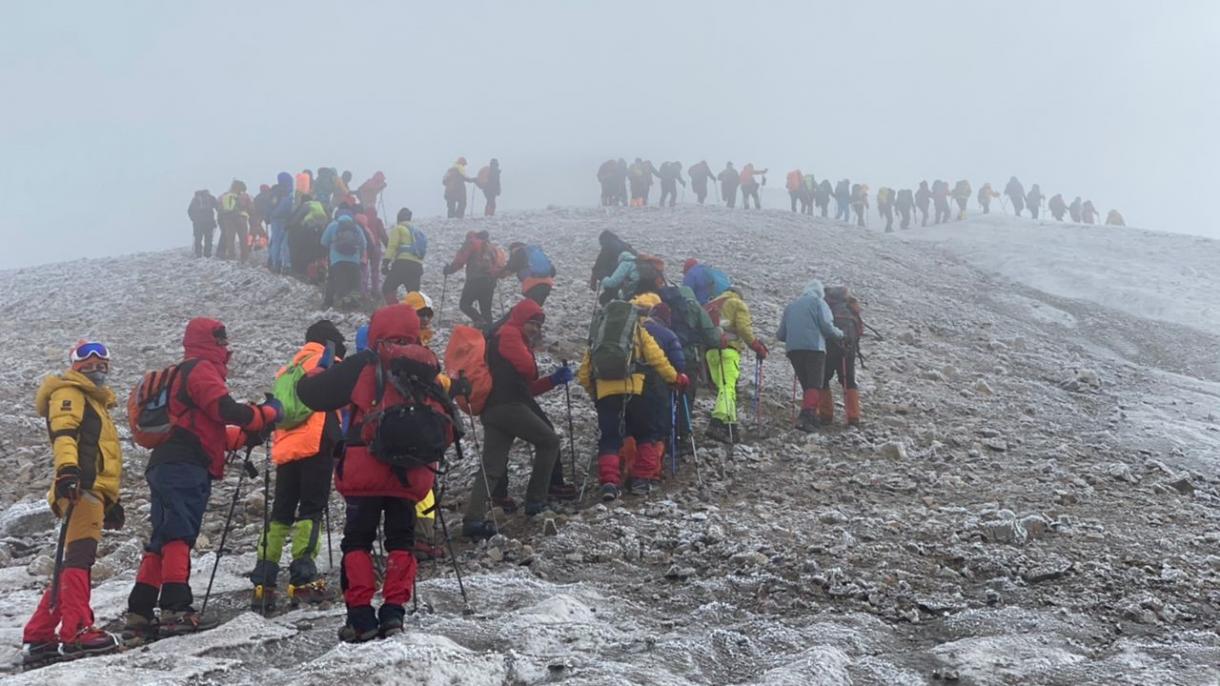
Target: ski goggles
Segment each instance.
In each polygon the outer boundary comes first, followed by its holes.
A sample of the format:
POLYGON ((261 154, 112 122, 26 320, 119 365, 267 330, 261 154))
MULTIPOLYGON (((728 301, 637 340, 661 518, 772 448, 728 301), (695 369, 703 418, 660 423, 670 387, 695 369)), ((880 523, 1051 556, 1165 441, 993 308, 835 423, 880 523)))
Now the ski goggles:
POLYGON ((70 354, 70 359, 72 363, 79 363, 91 359, 95 359, 108 362, 110 359, 110 354, 107 347, 104 344, 95 342, 88 342, 80 345, 73 349, 70 354))
POLYGON ((223 325, 215 328, 212 332, 215 342, 222 347, 227 347, 229 343, 226 329, 223 325))

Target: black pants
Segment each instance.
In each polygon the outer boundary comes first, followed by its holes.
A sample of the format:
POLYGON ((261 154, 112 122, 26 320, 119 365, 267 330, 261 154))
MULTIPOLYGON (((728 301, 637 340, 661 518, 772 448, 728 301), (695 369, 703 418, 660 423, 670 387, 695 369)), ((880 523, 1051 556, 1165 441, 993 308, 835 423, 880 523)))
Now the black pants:
POLYGON ((826 373, 821 388, 828 389, 833 378, 838 377, 839 383, 849 389, 857 389, 855 374, 855 350, 854 345, 845 346, 832 341, 827 344, 825 367, 826 373))
POLYGON ((921 215, 921 226, 925 226, 927 225, 929 209, 927 205, 922 205, 918 207, 918 210, 921 215))
POLYGON ((987 197, 978 199, 982 208, 983 214, 989 214, 990 210, 990 204, 991 200, 990 197, 987 197))
POLYGON ((934 205, 935 215, 934 223, 938 224, 949 220, 951 212, 947 199, 943 200, 936 200, 934 205))
POLYGON ((659 206, 665 206, 667 198, 670 207, 674 206, 676 202, 677 192, 676 182, 664 180, 661 183, 661 194, 659 206))
MULTIPOLYGON (((791 208, 791 212, 797 212, 798 208, 798 201, 801 200, 799 191, 789 191, 791 208)), ((802 205, 803 208, 803 202, 802 205)))
POLYGON ((722 196, 728 208, 734 208, 736 203, 736 198, 737 186, 726 185, 722 185, 722 196))
POLYGON ((692 189, 696 196, 697 202, 699 204, 704 204, 706 198, 708 194, 708 190, 706 182, 702 183, 699 183, 692 180, 692 189))
POLYGON ((473 277, 468 275, 465 282, 459 301, 459 309, 465 314, 478 326, 484 327, 490 325, 493 320, 492 311, 492 304, 495 286, 495 280, 488 276, 479 276, 473 277), (478 310, 473 306, 478 305, 478 310))
POLYGON ((823 351, 801 350, 788 351, 787 356, 803 391, 822 388, 824 379, 824 367, 827 354, 823 351))
POLYGON ((801 213, 806 215, 813 216, 813 200, 808 194, 802 193, 799 198, 800 203, 801 213))
POLYGON ((216 227, 208 227, 205 225, 193 225, 194 237, 194 252, 196 257, 210 257, 212 254, 213 238, 216 227))
POLYGON ((749 209, 750 205, 750 199, 753 198, 756 210, 761 208, 758 191, 759 187, 759 184, 752 184, 750 185, 742 185, 741 190, 743 201, 743 208, 749 209))
POLYGON ((1030 204, 1029 207, 1030 212, 1033 219, 1038 219, 1039 217, 1040 205, 1030 204))
POLYGON ((901 217, 901 221, 900 228, 905 229, 909 228, 912 216, 912 208, 910 207, 899 208, 899 213, 901 217))
POLYGON ((302 226, 295 226, 288 229, 286 238, 290 257, 290 266, 293 273, 304 276, 310 263, 316 259, 320 243, 314 231, 302 226))
POLYGON ((829 200, 828 198, 821 202, 817 204, 820 209, 820 216, 823 218, 828 218, 828 212, 829 200))
POLYGON ((329 455, 321 454, 289 462, 276 468, 274 502, 271 513, 271 520, 289 525, 298 520, 312 519, 319 522, 327 504, 331 486, 331 474, 333 470, 333 458, 329 455))
POLYGON ((530 288, 529 290, 524 292, 525 297, 535 302, 540 306, 544 306, 547 298, 552 290, 552 285, 544 283, 539 283, 530 288))
POLYGON ((447 218, 463 218, 465 213, 467 202, 465 194, 459 198, 446 197, 447 213, 447 218))
POLYGON ((885 232, 892 232, 892 228, 894 217, 892 206, 879 207, 879 211, 882 217, 886 218, 886 223, 885 232))
POLYGON ((353 293, 358 293, 362 274, 360 265, 356 263, 343 261, 330 264, 329 268, 325 294, 322 307, 329 307, 335 304, 336 300, 343 300, 353 293))
POLYGON ((382 291, 386 304, 395 304, 398 300, 398 288, 403 285, 408 292, 419 291, 422 275, 423 265, 412 260, 398 259, 393 262, 390 271, 382 285, 382 291))
POLYGON ((378 525, 382 522, 384 512, 384 547, 386 551, 411 551, 414 545, 415 515, 415 502, 403 498, 381 497, 349 497, 344 498, 347 504, 345 528, 341 548, 344 553, 354 550, 370 551, 377 536, 378 525))

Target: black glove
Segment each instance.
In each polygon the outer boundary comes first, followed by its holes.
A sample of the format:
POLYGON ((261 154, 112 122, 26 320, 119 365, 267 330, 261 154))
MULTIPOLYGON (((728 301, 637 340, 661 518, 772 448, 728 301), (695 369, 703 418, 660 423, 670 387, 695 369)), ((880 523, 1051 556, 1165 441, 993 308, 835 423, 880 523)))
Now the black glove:
POLYGON ((463 373, 457 379, 451 379, 449 391, 449 395, 452 400, 460 397, 469 397, 473 390, 470 382, 463 373))
POLYGON ((74 502, 79 499, 81 490, 80 475, 80 471, 78 467, 74 466, 65 466, 58 471, 55 482, 54 489, 57 500, 64 498, 74 502))
POLYGON ((125 512, 121 502, 116 502, 105 512, 103 526, 104 530, 121 530, 125 524, 125 512))

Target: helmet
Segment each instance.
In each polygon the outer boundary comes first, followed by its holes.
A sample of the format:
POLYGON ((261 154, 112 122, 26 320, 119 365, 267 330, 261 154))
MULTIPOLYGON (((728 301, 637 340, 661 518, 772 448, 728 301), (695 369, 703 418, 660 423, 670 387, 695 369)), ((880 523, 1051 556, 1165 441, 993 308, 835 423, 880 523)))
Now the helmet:
POLYGON ((413 291, 406 294, 402 300, 403 304, 409 305, 419 314, 431 317, 433 313, 433 304, 431 298, 422 292, 418 291, 413 291))

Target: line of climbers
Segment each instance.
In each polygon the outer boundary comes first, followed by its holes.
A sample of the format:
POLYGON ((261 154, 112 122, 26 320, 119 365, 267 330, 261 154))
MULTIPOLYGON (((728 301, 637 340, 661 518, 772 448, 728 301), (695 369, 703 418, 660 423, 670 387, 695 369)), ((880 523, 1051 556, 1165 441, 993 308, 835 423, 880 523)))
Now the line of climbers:
MULTIPOLYGON (((444 556, 437 524, 451 546, 439 506, 445 498, 441 466, 451 445, 459 456, 467 420, 477 416, 484 433, 479 470, 466 500, 461 534, 475 540, 497 533, 496 513, 512 514, 520 508, 509 492, 507 461, 517 439, 534 446, 532 473, 525 490, 523 514, 530 518, 579 498, 574 435, 570 480, 564 477, 559 433, 535 397, 560 387, 568 394, 568 431, 572 434, 570 383, 576 379, 594 404, 599 432, 584 483, 595 473, 602 501, 652 493, 662 477, 667 456, 673 474, 681 457, 698 456, 694 421, 697 390, 705 382, 716 392, 705 436, 730 445, 747 437, 737 407, 743 355, 755 353, 754 418, 759 418, 767 352, 741 291, 724 272, 693 258, 683 261, 681 284, 667 280, 662 259, 639 252, 610 231, 604 231, 588 285, 600 296, 578 369, 564 362, 545 374, 536 358, 546 320, 543 308, 557 271, 539 246, 512 242, 500 270, 518 276, 523 297, 493 323, 485 270, 470 265, 491 244, 486 233, 471 233, 445 272, 466 268, 463 309, 475 326, 455 325, 442 361, 431 349, 434 304, 418 290, 379 309, 355 335, 355 351, 349 354, 346 336, 328 319, 317 320, 304 331, 302 347, 279 369, 263 402, 237 402, 226 385, 233 353, 224 323, 197 317, 186 324, 181 361, 143 375, 126 399, 132 440, 151 451, 147 463, 151 532, 130 594, 124 631, 118 637, 93 626, 89 574, 102 528, 122 528, 125 519, 119 491, 123 454, 110 412, 117 398, 107 384, 111 352, 100 342, 79 342, 70 352, 71 369, 43 380, 34 405, 47 424, 55 474, 47 500, 64 523, 53 579, 23 632, 26 664, 99 653, 216 625, 195 608, 190 561, 213 486, 229 465, 241 469, 217 555, 222 554, 244 478, 257 475, 250 452, 264 445, 265 515, 253 571, 251 609, 265 614, 277 610, 281 556, 289 549, 287 605, 325 602, 331 594, 315 563, 323 529, 328 533, 331 483, 345 501, 340 586, 347 612, 340 640, 359 643, 400 632, 420 560, 444 556), (379 579, 372 553, 381 526, 386 567, 379 579), (372 607, 380 584, 382 605, 372 607)), ((832 378, 838 376, 848 425, 861 422, 855 367, 863 326, 859 302, 843 287, 825 289, 814 280, 785 310, 777 330, 801 390, 795 428, 810 432, 833 420, 832 378)))
MULTIPOLYGON (((1096 224, 1101 217, 1091 201, 1084 201, 1078 196, 1068 205, 1060 193, 1047 198, 1036 183, 1027 193, 1016 177, 1011 177, 1002 196, 986 182, 975 195, 969 181, 960 179, 952 188, 944 180, 921 181, 917 190, 880 187, 875 196, 877 212, 886 222, 886 232, 892 231, 896 213, 901 217, 901 229, 909 228, 916 210, 921 216, 921 226, 927 226, 930 210, 935 224, 949 221, 953 213, 951 202, 957 205, 957 219, 964 219, 969 200, 974 196, 983 214, 989 213, 992 200, 1001 197, 1006 209, 1010 198, 1014 215, 1019 216, 1027 208, 1032 218, 1038 219, 1041 208, 1046 207, 1059 222, 1067 216, 1075 223, 1096 224)), ((621 158, 606 160, 598 169, 597 178, 601 187, 601 206, 647 207, 654 176, 661 182, 660 206, 676 206, 677 186, 687 187, 680 161, 666 161, 656 168, 650 160, 637 158, 630 165, 621 158)), ((832 185, 828 179, 816 180, 814 176, 794 168, 786 174, 785 188, 789 195, 791 211, 813 216, 816 207, 824 219, 829 216, 831 199, 835 202, 835 219, 841 221, 866 226, 870 196, 868 184, 853 184, 847 178, 832 185)), ((704 204, 712 188, 728 208, 735 208, 739 190, 743 207, 749 210, 752 199, 756 209, 761 207, 759 189, 766 184, 767 169, 757 169, 751 162, 738 171, 730 161, 718 175, 713 172, 706 161, 700 161, 687 170, 697 203, 704 204)), ((1112 208, 1105 219, 1105 225, 1126 226, 1122 215, 1112 208)))

